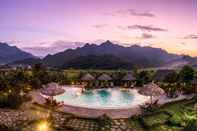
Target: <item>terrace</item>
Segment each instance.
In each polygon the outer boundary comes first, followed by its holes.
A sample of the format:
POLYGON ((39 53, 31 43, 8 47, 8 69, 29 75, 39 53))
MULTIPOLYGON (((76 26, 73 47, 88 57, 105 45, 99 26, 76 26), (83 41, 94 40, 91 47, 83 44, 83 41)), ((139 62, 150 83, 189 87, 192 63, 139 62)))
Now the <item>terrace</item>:
MULTIPOLYGON (((196 110, 197 104, 196 94, 192 93, 182 94, 175 98, 173 96, 172 98, 162 93, 168 91, 168 87, 172 85, 171 83, 164 86, 167 82, 164 84, 160 82, 161 86, 151 82, 143 82, 142 87, 137 86, 140 77, 134 79, 130 73, 124 73, 115 79, 119 78, 119 83, 117 84, 114 80, 114 73, 101 73, 95 74, 90 72, 88 75, 76 75, 76 72, 71 72, 72 75, 66 78, 59 74, 54 80, 50 78, 50 81, 54 81, 61 84, 52 83, 51 90, 46 92, 47 86, 43 89, 41 84, 41 88, 35 88, 28 83, 19 81, 15 86, 20 87, 25 86, 18 91, 11 88, 8 90, 1 91, 1 101, 6 100, 3 96, 7 96, 11 102, 1 109, 0 114, 0 129, 5 130, 22 130, 27 131, 36 130, 66 130, 70 131, 79 130, 87 131, 102 130, 122 131, 141 130, 159 130, 173 130, 177 131, 189 128, 188 125, 192 125, 196 120, 197 114, 196 110), (88 103, 82 103, 85 101, 80 101, 79 97, 86 98, 84 95, 88 95, 92 99, 84 99, 87 100, 93 100, 95 98, 105 97, 109 103, 103 103, 100 105, 98 100, 88 103), (18 97, 25 99, 19 107, 12 109, 8 106, 18 100, 18 97), (41 93, 48 94, 50 99, 52 97, 51 103, 55 100, 57 104, 46 103, 46 98, 41 95, 41 93), (67 96, 60 100, 59 97, 63 94, 68 93, 72 98, 72 93, 77 94, 72 99, 67 96), (110 104, 114 101, 108 101, 108 98, 113 98, 116 105, 110 104), (64 105, 58 106, 58 103, 64 99, 64 105), (134 94, 135 100, 129 95, 136 91, 136 94, 134 94), (69 84, 64 85, 65 78, 69 84), (77 92, 72 89, 78 86, 77 92), (80 94, 77 93, 78 89, 82 90, 80 94), (95 86, 96 81, 98 81, 98 86, 95 86), (12 93, 20 93, 15 96, 12 93), (77 81, 76 76, 80 76, 77 81), (119 101, 120 99, 124 98, 123 101, 119 101), (72 85, 75 83, 81 85, 72 85), (61 90, 56 90, 56 87, 61 90), (88 107, 90 111, 88 114, 88 107), (107 76, 101 74, 107 74, 107 76), (111 83, 111 82, 113 82, 113 87, 111 83), (121 95, 125 96, 127 97, 122 97, 121 95), (86 110, 81 110, 83 108, 86 110), (146 100, 148 101, 141 101, 146 100), (135 103, 140 102, 142 103, 135 103)), ((192 81, 192 87, 196 86, 194 78, 192 81)), ((5 75, 10 75, 16 73, 12 71, 11 73, 7 72, 5 75)), ((32 75, 28 69, 28 73, 24 71, 26 75, 32 75)), ((180 87, 185 85, 189 87, 187 84, 181 84, 180 87)), ((180 89, 184 91, 185 87, 180 89)), ((48 85, 49 81, 44 85, 48 85)), ((47 75, 46 71, 44 74, 47 75)))

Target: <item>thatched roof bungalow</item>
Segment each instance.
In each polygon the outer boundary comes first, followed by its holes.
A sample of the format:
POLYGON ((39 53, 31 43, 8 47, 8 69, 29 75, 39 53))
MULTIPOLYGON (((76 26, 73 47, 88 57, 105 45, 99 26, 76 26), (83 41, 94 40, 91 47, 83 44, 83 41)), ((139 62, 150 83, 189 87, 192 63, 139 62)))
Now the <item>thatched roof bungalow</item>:
POLYGON ((112 81, 114 79, 110 78, 112 77, 107 74, 103 74, 101 75, 96 79, 100 82, 99 83, 100 87, 107 87, 112 86, 113 88, 113 84, 114 85, 112 81))
POLYGON ((95 77, 89 73, 86 74, 81 77, 82 82, 83 81, 91 81, 95 80, 95 77))
POLYGON ((123 76, 121 80, 124 86, 124 87, 128 88, 126 87, 134 87, 134 85, 133 84, 136 79, 131 73, 126 74, 125 76, 123 76))
POLYGON ((101 75, 97 78, 99 81, 111 81, 112 79, 109 75, 105 74, 103 74, 101 75))

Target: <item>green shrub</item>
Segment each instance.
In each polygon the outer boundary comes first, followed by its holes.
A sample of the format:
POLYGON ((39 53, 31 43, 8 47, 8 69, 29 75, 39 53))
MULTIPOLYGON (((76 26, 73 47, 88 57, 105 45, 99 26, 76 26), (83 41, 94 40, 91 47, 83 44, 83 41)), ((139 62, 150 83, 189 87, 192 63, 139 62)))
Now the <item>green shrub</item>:
POLYGON ((168 121, 168 119, 170 116, 164 112, 159 112, 161 113, 156 113, 148 116, 144 116, 142 119, 142 123, 143 123, 145 127, 149 127, 157 125, 163 124, 168 121))
POLYGON ((175 114, 174 114, 169 120, 168 122, 172 125, 177 126, 181 126, 183 121, 181 117, 179 115, 175 114))
POLYGON ((25 99, 23 97, 16 93, 10 93, 12 94, 5 95, 1 95, 0 98, 0 108, 12 108, 16 109, 17 108, 22 104, 25 99))
POLYGON ((183 131, 183 128, 182 127, 170 126, 165 124, 163 125, 155 126, 150 129, 149 131, 183 131))
POLYGON ((113 122, 113 120, 111 118, 104 114, 104 115, 98 118, 98 122, 101 127, 104 126, 104 127, 107 126, 111 126, 113 122))
POLYGON ((187 126, 185 127, 184 131, 197 131, 197 120, 189 122, 187 126))

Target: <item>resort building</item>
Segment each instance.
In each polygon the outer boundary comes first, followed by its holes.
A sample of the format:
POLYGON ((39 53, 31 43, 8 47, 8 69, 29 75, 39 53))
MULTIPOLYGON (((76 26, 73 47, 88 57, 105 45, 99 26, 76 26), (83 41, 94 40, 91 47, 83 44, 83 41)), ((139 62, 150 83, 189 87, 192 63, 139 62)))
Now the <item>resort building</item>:
POLYGON ((127 88, 134 87, 136 79, 132 74, 133 73, 128 73, 124 75, 125 74, 113 74, 111 75, 104 73, 98 76, 97 78, 93 75, 89 73, 87 73, 83 75, 82 76, 79 81, 80 81, 81 84, 86 88, 96 88, 105 87, 103 88, 110 87, 123 87, 127 88))
POLYGON ((86 74, 81 77, 82 86, 83 85, 88 88, 92 86, 94 86, 95 81, 95 77, 89 73, 86 74))
POLYGON ((126 74, 122 79, 124 88, 125 87, 134 87, 135 82, 136 78, 130 73, 126 74))
POLYGON ((103 74, 101 75, 97 78, 99 86, 98 84, 98 86, 103 87, 113 87, 114 86, 113 83, 113 79, 107 74, 103 74))

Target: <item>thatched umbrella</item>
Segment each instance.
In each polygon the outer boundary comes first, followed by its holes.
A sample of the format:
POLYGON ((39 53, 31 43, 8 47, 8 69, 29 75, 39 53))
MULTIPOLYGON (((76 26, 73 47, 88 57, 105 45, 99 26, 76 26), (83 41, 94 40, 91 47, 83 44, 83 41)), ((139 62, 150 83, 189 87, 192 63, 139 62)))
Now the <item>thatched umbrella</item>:
POLYGON ((113 79, 109 76, 110 75, 105 74, 100 75, 97 79, 100 81, 109 81, 113 79))
POLYGON ((160 96, 164 94, 166 92, 156 84, 152 82, 152 83, 145 85, 144 84, 144 88, 143 86, 139 91, 139 93, 143 95, 150 96, 151 98, 151 105, 152 103, 152 97, 155 96, 160 96))
POLYGON ((82 76, 81 80, 84 81, 91 81, 95 80, 94 76, 92 76, 92 75, 88 73, 86 74, 83 76, 82 76))
POLYGON ((63 94, 65 91, 63 88, 59 87, 60 86, 56 83, 50 83, 46 85, 41 91, 42 94, 48 96, 52 97, 58 95, 63 94))

